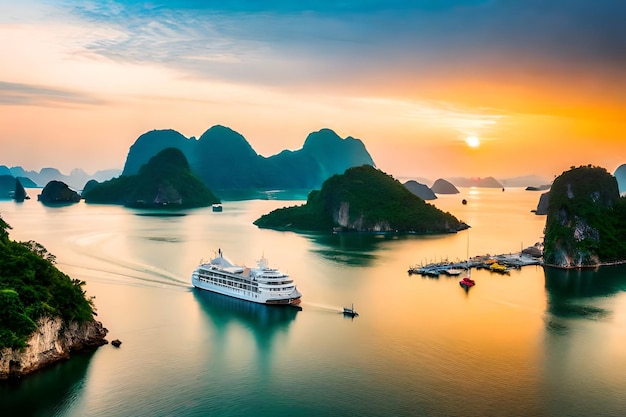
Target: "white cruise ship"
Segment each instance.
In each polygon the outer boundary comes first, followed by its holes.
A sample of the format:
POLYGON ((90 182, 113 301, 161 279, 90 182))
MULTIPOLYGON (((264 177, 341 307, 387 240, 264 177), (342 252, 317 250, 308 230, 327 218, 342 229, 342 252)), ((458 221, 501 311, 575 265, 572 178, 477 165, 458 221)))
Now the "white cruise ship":
POLYGON ((250 268, 234 265, 224 258, 220 249, 218 256, 207 263, 201 263, 194 271, 192 275, 192 284, 197 288, 261 304, 286 305, 295 305, 300 303, 301 295, 289 275, 268 267, 265 259, 258 260, 258 268, 250 268))

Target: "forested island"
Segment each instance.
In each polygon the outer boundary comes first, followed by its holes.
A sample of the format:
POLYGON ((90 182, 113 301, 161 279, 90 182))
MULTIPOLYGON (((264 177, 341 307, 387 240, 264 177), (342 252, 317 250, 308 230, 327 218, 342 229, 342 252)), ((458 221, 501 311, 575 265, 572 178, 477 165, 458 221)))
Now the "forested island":
POLYGON ((87 183, 83 192, 83 197, 87 203, 118 204, 133 207, 164 208, 188 208, 208 206, 215 203, 219 203, 220 199, 197 177, 192 173, 187 160, 182 151, 176 148, 165 148, 141 167, 137 175, 123 175, 102 183, 92 182, 87 183))
POLYGON ((382 232, 403 233, 451 233, 468 228, 468 226, 449 213, 440 210, 413 194, 396 179, 369 165, 363 165, 358 167, 350 168, 340 175, 334 175, 323 183, 321 190, 314 190, 309 193, 306 204, 278 209, 262 216, 253 223, 259 227, 284 230, 329 232, 334 231, 382 232))
POLYGON ((87 297, 82 287, 86 282, 71 278, 57 269, 55 265, 55 257, 36 241, 16 242, 9 239, 9 226, 0 216, 0 379, 19 377, 63 359, 69 358, 70 353, 104 344, 107 331, 101 324, 94 319, 95 310, 93 300, 87 297))
POLYGON ((626 261, 626 197, 620 197, 617 180, 602 167, 590 166, 573 167, 556 178, 550 189, 544 241, 544 260, 546 265, 568 268, 579 267, 592 267, 605 264, 620 263, 626 261))

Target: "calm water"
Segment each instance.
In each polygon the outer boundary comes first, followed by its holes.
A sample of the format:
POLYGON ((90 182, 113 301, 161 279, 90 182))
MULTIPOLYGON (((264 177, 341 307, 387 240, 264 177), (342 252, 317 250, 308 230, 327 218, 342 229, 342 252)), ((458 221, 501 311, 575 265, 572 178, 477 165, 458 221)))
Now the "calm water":
MULTIPOLYGON (((408 266, 443 258, 466 259, 469 233, 437 236, 308 235, 257 229, 251 222, 271 209, 302 201, 261 200, 226 202, 222 214, 203 209, 185 211, 176 216, 151 216, 146 212, 110 206, 80 204, 51 208, 32 200, 22 204, 0 201, 0 213, 12 227, 12 240, 37 240, 57 257, 59 267, 72 277, 87 281, 86 292, 96 297, 99 318, 109 330, 108 340, 119 338, 123 343, 119 349, 107 345, 17 383, 0 385, 1 415, 74 416, 357 416, 563 416, 622 415, 626 409, 626 268, 564 273, 532 266, 505 276, 475 270, 476 286, 466 293, 454 278, 431 279, 407 275, 408 266), (200 260, 211 258, 218 247, 232 260, 249 265, 264 254, 272 265, 293 275, 303 296, 302 309, 259 306, 191 289, 190 273, 200 260), (340 310, 353 302, 360 316, 353 320, 342 316, 340 310)), ((532 214, 540 194, 521 190, 462 189, 462 195, 444 196, 433 203, 469 223, 470 255, 513 252, 541 240, 545 218, 532 214)))

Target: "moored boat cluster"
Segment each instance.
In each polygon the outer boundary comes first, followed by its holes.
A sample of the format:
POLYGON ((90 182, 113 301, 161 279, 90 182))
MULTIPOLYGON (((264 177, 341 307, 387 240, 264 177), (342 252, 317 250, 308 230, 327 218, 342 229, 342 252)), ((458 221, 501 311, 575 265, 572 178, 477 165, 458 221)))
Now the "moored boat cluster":
POLYGON ((473 268, 480 269, 486 269, 492 272, 504 274, 509 273, 511 269, 518 269, 524 266, 533 265, 542 265, 543 261, 540 257, 531 256, 523 253, 516 253, 514 254, 490 255, 486 255, 474 257, 468 261, 458 262, 442 262, 410 267, 408 270, 409 275, 417 274, 428 277, 439 277, 440 275, 449 276, 456 276, 461 274, 465 270, 473 268))

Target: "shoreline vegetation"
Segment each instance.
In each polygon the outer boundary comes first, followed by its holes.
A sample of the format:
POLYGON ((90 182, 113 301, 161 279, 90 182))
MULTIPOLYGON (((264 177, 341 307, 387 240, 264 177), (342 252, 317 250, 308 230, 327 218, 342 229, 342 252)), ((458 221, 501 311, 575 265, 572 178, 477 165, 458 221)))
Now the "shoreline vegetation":
POLYGON ((107 331, 101 323, 95 320, 96 313, 93 298, 87 296, 83 288, 86 282, 71 278, 62 272, 55 266, 56 260, 42 245, 34 241, 18 242, 10 240, 8 230, 12 228, 0 217, 0 380, 18 378, 64 359, 68 359, 72 353, 96 347, 108 343, 105 338, 107 331))

